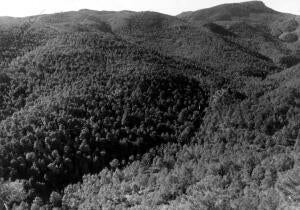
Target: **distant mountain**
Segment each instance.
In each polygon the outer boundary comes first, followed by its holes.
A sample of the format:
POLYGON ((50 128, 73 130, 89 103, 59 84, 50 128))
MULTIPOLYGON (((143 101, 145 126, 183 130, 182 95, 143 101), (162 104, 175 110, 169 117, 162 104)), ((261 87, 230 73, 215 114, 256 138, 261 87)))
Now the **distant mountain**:
POLYGON ((281 64, 288 67, 294 65, 299 62, 300 34, 300 17, 294 15, 277 12, 267 7, 263 2, 257 1, 251 1, 242 3, 226 4, 206 9, 179 14, 177 17, 187 21, 192 24, 197 26, 205 24, 208 22, 213 22, 224 27, 232 33, 237 35, 233 41, 238 43, 243 46, 258 52, 272 59, 277 63, 281 64))
POLYGON ((234 19, 251 17, 251 16, 263 14, 274 15, 278 14, 279 13, 267 7, 266 6, 263 2, 259 1, 248 1, 250 2, 239 3, 225 4, 216 6, 211 8, 199 10, 194 12, 184 12, 178 15, 177 17, 190 21, 206 21, 210 22, 215 21, 234 20, 234 19))
POLYGON ((135 14, 135 12, 125 11, 118 12, 102 11, 85 10, 81 10, 77 12, 73 12, 59 13, 47 15, 42 15, 35 18, 35 21, 39 22, 46 25, 49 25, 58 29, 67 31, 71 29, 79 31, 94 30, 109 32, 118 28, 123 27, 123 25, 127 23, 127 18, 135 14))
MULTIPOLYGON (((249 46, 244 46, 239 43, 228 39, 233 34, 229 30, 227 34, 223 34, 211 28, 194 26, 184 20, 176 17, 154 12, 138 12, 125 11, 117 12, 103 11, 81 10, 77 12, 70 12, 47 15, 42 15, 25 19, 28 29, 24 29, 31 37, 38 33, 48 37, 42 38, 46 40, 61 33, 86 32, 103 32, 118 35, 129 42, 137 44, 152 50, 156 50, 167 55, 177 56, 199 62, 213 69, 230 72, 234 72, 234 74, 247 75, 254 75, 263 77, 270 72, 276 71, 275 66, 269 58, 260 54, 253 49, 247 48, 249 46), (219 57, 217 63, 215 57, 219 57)), ((41 41, 39 36, 36 41, 41 41)))
MULTIPOLYGON (((167 55, 171 55, 185 58, 200 62, 214 69, 218 69, 221 71, 234 72, 235 74, 248 75, 254 75, 264 77, 268 72, 272 72, 276 69, 271 60, 265 56, 263 56, 255 51, 242 46, 241 44, 232 41, 227 38, 234 34, 230 32, 223 34, 221 33, 216 30, 207 30, 207 27, 195 26, 179 18, 153 12, 143 12, 133 15, 127 19, 127 24, 115 31, 114 32, 126 40, 133 43, 140 45, 149 49, 157 50, 167 55)), ((228 29, 224 29, 223 33, 227 30, 228 29)))
POLYGON ((161 52, 202 62, 213 68, 220 67, 226 70, 230 67, 234 71, 248 71, 246 66, 240 67, 241 63, 235 63, 235 56, 241 56, 241 59, 249 57, 249 61, 245 61, 242 63, 253 62, 266 62, 264 61, 252 61, 258 59, 254 57, 266 57, 283 66, 290 66, 296 64, 299 59, 298 20, 296 16, 277 12, 267 7, 262 2, 256 1, 237 4, 227 4, 193 12, 183 13, 176 17, 154 12, 142 12, 122 11, 118 12, 110 11, 104 11, 82 10, 75 12, 68 12, 36 16, 26 19, 34 22, 30 30, 41 30, 45 33, 84 32, 84 31, 113 33, 119 35, 128 41, 143 45, 145 47, 150 47, 161 52), (210 54, 218 55, 220 61, 217 65, 210 54), (226 48, 232 49, 232 53, 224 52, 226 48))

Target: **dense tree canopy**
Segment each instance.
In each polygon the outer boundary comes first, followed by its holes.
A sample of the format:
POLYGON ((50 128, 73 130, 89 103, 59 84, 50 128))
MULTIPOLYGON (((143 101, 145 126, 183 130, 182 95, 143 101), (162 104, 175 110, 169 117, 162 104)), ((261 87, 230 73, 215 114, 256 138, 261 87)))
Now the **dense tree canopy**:
POLYGON ((275 12, 259 2, 227 5, 201 11, 185 13, 175 17, 154 12, 117 12, 84 10, 23 18, 0 18, 0 208, 20 209, 182 209, 283 209, 290 207, 299 208, 300 97, 299 48, 298 19, 292 15, 275 12))

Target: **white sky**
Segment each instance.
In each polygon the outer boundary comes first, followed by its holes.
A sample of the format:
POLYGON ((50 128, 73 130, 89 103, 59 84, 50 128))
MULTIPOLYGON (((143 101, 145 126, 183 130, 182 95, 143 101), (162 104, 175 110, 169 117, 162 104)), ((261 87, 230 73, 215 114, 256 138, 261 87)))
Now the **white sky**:
MULTIPOLYGON (((0 16, 13 16, 18 17, 41 14, 83 9, 104 10, 112 10, 114 11, 123 10, 144 11, 149 10, 174 15, 178 14, 184 11, 192 11, 225 3, 242 2, 246 0, 0 0, 0 16)), ((300 0, 264 0, 264 3, 268 6, 276 10, 300 15, 300 0)))

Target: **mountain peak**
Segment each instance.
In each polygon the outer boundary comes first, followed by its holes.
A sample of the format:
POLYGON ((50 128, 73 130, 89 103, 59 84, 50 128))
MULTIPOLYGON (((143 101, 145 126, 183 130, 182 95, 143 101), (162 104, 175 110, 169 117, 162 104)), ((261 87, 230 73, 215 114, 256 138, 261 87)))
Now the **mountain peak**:
POLYGON ((239 4, 250 5, 261 6, 266 7, 266 6, 263 1, 256 0, 258 1, 255 0, 253 1, 242 2, 239 4))
POLYGON ((268 7, 267 7, 263 1, 249 1, 240 3, 238 3, 242 6, 249 7, 247 8, 254 10, 252 11, 257 10, 257 12, 273 12, 275 11, 268 7))
POLYGON ((203 9, 197 11, 191 12, 185 12, 178 15, 178 17, 188 20, 210 21, 231 20, 234 18, 246 17, 252 14, 273 13, 277 13, 277 12, 268 7, 261 1, 247 1, 249 2, 237 3, 232 3, 224 4, 209 8, 203 9))

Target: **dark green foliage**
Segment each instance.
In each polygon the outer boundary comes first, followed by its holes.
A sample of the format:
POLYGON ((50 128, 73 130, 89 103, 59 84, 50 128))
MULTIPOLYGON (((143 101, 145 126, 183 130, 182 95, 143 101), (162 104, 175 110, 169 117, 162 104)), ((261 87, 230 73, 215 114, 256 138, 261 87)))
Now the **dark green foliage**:
POLYGON ((71 35, 66 34, 51 41, 45 46, 37 49, 14 61, 7 71, 11 79, 7 94, 14 96, 7 99, 6 103, 13 110, 20 110, 3 120, 0 126, 1 145, 0 150, 0 165, 3 178, 26 179, 26 190, 36 190, 29 195, 29 199, 37 194, 44 196, 51 190, 60 190, 68 183, 80 180, 83 174, 98 172, 112 161, 110 167, 115 168, 120 165, 116 161, 126 159, 133 154, 143 153, 153 146, 172 141, 176 141, 182 135, 182 142, 190 141, 187 135, 192 135, 193 130, 190 125, 199 126, 206 105, 207 97, 200 83, 186 74, 190 72, 200 73, 201 69, 189 69, 193 65, 163 57, 117 40, 109 35, 100 36, 96 34, 79 33, 71 35), (177 113, 184 113, 184 118, 178 119, 177 113))
POLYGON ((296 65, 296 64, 300 63, 300 59, 299 57, 291 56, 282 56, 284 57, 280 57, 278 61, 280 64, 288 68, 289 68, 296 65))
MULTIPOLYGON (((298 143, 294 146, 298 137, 299 125, 298 101, 299 95, 299 76, 296 72, 299 68, 295 67, 269 77, 265 80, 252 79, 244 88, 239 90, 223 89, 215 93, 212 97, 200 130, 196 137, 197 144, 187 144, 183 146, 177 144, 161 146, 143 155, 142 159, 128 165, 120 171, 116 172, 104 170, 98 176, 86 176, 82 184, 71 185, 66 188, 62 204, 69 208, 74 207, 81 209, 92 209, 97 205, 102 207, 119 208, 154 209, 168 208, 173 209, 271 209, 284 208, 288 206, 297 206, 298 187, 297 172, 298 156, 293 156, 293 148, 297 149, 298 143), (116 173, 122 174, 119 180, 114 179, 116 173), (78 199, 76 204, 74 198, 78 199)), ((185 120, 185 110, 179 113, 178 120, 185 120)))
POLYGON ((296 206, 299 199, 299 173, 300 85, 298 42, 290 45, 279 39, 287 32, 299 36, 297 18, 271 10, 259 2, 249 2, 242 4, 230 4, 175 17, 153 12, 117 12, 84 10, 20 19, 0 18, 0 78, 0 177, 5 179, 0 184, 0 206, 3 202, 11 209, 197 209, 283 209, 288 206, 296 206))
MULTIPOLYGON (((192 60, 200 62, 211 68, 210 72, 217 75, 220 71, 223 77, 241 77, 243 81, 243 76, 247 77, 251 76, 260 77, 264 77, 268 74, 274 72, 279 71, 279 68, 274 65, 270 59, 253 50, 250 50, 242 45, 220 34, 225 32, 208 31, 205 27, 197 27, 189 24, 184 25, 180 22, 175 24, 174 22, 179 21, 175 18, 171 19, 168 17, 161 17, 162 21, 168 21, 170 25, 156 26, 145 28, 143 22, 144 15, 141 14, 134 17, 137 22, 134 26, 129 25, 117 32, 125 39, 138 44, 149 49, 154 49, 163 52, 164 54, 183 57, 192 60), (155 28, 159 26, 159 30, 155 28)), ((157 14, 155 14, 148 14, 151 18, 157 14)), ((212 24, 210 24, 210 28, 214 28, 212 24)))
POLYGON ((0 28, 0 60, 1 58, 0 66, 0 70, 7 67, 12 60, 18 56, 21 56, 28 52, 45 43, 45 42, 56 34, 56 32, 51 30, 48 28, 38 25, 35 20, 27 19, 20 20, 14 23, 7 26, 3 25, 0 28))
POLYGON ((297 34, 289 33, 287 34, 285 34, 280 37, 282 40, 282 41, 286 42, 291 43, 298 41, 298 36, 297 34))

